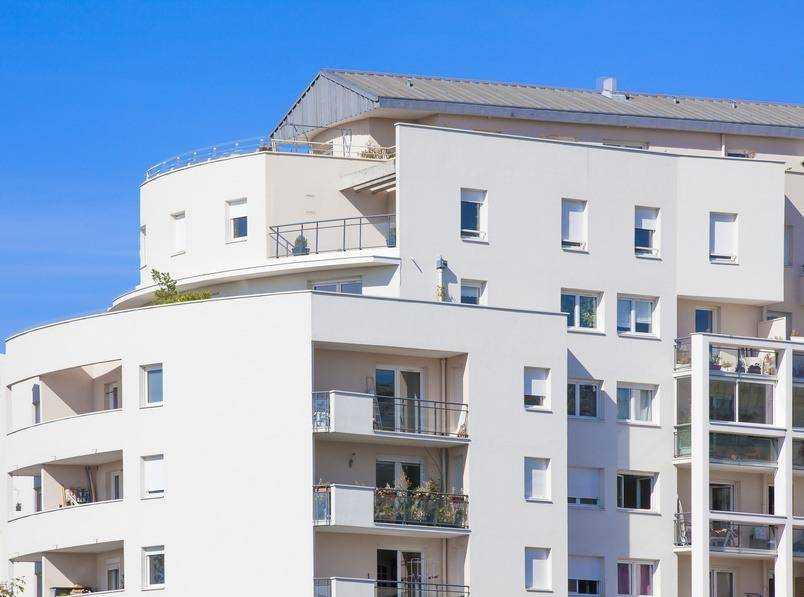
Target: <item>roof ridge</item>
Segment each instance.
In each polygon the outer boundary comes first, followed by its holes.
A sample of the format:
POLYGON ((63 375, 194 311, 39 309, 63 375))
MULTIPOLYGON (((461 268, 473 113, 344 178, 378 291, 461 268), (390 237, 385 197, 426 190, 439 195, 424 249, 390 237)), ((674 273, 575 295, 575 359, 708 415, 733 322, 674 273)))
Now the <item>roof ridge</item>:
MULTIPOLYGON (((469 83, 535 89, 600 95, 598 90, 586 88, 577 88, 518 82, 498 81, 468 78, 423 75, 352 69, 338 69, 329 68, 321 69, 321 73, 368 75, 425 80, 432 80, 462 83, 469 83)), ((753 100, 725 97, 717 98, 657 92, 646 92, 618 89, 619 92, 636 96, 689 100, 758 105, 791 107, 804 109, 804 104, 789 102, 766 100, 753 100)))

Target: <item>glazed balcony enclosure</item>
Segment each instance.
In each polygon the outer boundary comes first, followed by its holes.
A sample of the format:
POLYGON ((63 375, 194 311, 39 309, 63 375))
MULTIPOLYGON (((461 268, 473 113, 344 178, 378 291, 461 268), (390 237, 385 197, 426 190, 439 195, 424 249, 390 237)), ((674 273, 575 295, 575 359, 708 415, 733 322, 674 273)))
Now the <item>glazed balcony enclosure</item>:
MULTIPOLYGON (((737 465, 767 467, 775 466, 778 458, 778 439, 768 437, 715 432, 711 432, 709 436, 709 463, 724 465, 737 465)), ((680 459, 689 458, 692 454, 690 424, 676 426, 675 437, 675 457, 680 459)))
MULTIPOLYGON (((709 549, 713 552, 754 553, 771 555, 775 553, 778 545, 778 532, 775 526, 764 524, 757 524, 733 522, 728 520, 710 520, 708 536, 709 549)), ((696 541, 690 513, 677 513, 675 517, 675 537, 674 542, 677 547, 690 547, 696 541)))
POLYGON ((51 372, 13 384, 10 389, 11 417, 9 431, 12 431, 67 418, 105 411, 118 410, 122 408, 121 361, 108 361, 51 372))
POLYGON ((320 349, 315 352, 315 385, 323 390, 312 394, 312 427, 317 438, 447 447, 463 445, 469 442, 469 410, 463 391, 464 357, 444 355, 443 359, 417 356, 398 351, 394 355, 372 352, 320 349))

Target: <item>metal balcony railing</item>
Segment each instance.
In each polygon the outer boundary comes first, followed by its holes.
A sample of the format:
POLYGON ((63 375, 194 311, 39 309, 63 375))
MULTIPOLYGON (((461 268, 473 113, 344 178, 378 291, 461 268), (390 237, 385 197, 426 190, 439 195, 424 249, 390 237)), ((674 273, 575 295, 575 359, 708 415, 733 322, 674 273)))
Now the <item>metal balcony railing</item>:
POLYGON ((269 246, 271 257, 303 256, 320 253, 396 246, 396 226, 394 214, 377 215, 299 222, 269 227, 269 246))
POLYGON ((417 399, 380 396, 374 396, 373 400, 374 418, 373 424, 375 430, 384 431, 455 437, 468 437, 468 405, 461 403, 437 402, 417 399))
POLYGON ((421 488, 413 489, 403 489, 388 487, 375 489, 374 510, 374 522, 456 528, 468 528, 468 496, 463 494, 438 493, 421 488))
POLYGON ((439 584, 426 582, 406 581, 396 581, 378 580, 376 584, 375 597, 464 597, 469 595, 469 586, 439 584))
POLYGON ((185 152, 151 166, 145 172, 145 181, 176 169, 237 155, 268 152, 292 153, 309 155, 379 160, 387 160, 395 157, 395 147, 383 147, 375 145, 355 145, 347 143, 315 142, 300 140, 279 140, 264 136, 226 142, 185 152))
MULTIPOLYGON (((710 524, 709 535, 709 546, 711 550, 718 551, 775 551, 778 543, 776 527, 770 525, 739 523, 730 521, 712 520, 710 524)), ((675 522, 674 545, 681 547, 691 546, 693 537, 692 530, 691 513, 675 513, 675 522)), ((804 551, 804 537, 802 537, 801 548, 804 551)))

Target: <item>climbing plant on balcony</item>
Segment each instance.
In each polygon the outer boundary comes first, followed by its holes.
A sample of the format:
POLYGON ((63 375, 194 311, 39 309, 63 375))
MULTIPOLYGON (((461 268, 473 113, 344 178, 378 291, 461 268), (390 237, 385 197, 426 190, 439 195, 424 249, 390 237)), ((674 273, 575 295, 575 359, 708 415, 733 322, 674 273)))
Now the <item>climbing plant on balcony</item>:
POLYGON ((181 292, 177 290, 177 282, 166 272, 161 272, 155 269, 151 269, 151 274, 154 281, 159 287, 154 293, 154 304, 166 304, 207 299, 211 298, 211 292, 207 290, 185 291, 181 292))

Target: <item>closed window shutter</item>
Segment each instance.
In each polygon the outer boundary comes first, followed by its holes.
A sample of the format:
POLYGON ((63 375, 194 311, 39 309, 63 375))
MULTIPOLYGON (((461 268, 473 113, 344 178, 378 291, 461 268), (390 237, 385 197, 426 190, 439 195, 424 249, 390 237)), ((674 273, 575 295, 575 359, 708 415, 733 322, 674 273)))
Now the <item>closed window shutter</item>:
POLYGON ((736 256, 736 216, 732 214, 711 213, 710 216, 710 253, 714 255, 723 256, 736 256))
POLYGON ((546 589, 550 588, 551 578, 549 564, 549 549, 543 548, 528 548, 526 551, 526 568, 525 572, 526 578, 526 586, 529 588, 546 589))
POLYGON ((579 243, 583 243, 586 237, 585 224, 585 213, 586 203, 582 201, 564 199, 562 205, 562 240, 579 243))
POLYGON ((527 498, 544 498, 548 497, 548 486, 547 473, 549 461, 545 459, 531 458, 525 458, 525 490, 527 498))
POLYGON ((598 469, 569 467, 568 472, 568 496, 576 498, 588 498, 599 499, 600 488, 599 475, 598 469))
POLYGON ((658 210, 656 208, 636 207, 635 212, 635 228, 651 230, 656 230, 656 223, 658 214, 658 210))
POLYGON ((229 215, 230 219, 247 216, 247 203, 244 199, 240 201, 234 201, 229 203, 229 215))
POLYGON ((144 473, 146 493, 153 494, 163 492, 165 488, 164 465, 164 460, 162 456, 157 457, 144 459, 144 473))
POLYGON ((569 556, 569 579, 595 580, 602 581, 602 562, 600 558, 592 557, 569 556))

